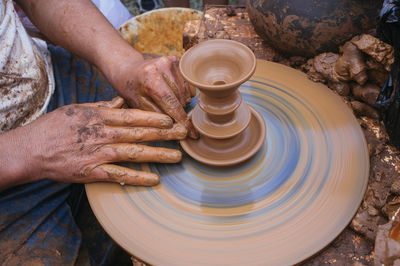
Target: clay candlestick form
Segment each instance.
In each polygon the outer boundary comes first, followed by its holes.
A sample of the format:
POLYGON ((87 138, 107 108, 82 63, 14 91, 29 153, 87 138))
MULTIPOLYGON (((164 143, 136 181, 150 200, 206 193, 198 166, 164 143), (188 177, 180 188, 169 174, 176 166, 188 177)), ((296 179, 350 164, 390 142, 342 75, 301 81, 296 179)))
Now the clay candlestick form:
POLYGON ((238 89, 240 85, 248 80, 254 73, 256 66, 256 59, 252 51, 246 46, 238 42, 229 40, 211 40, 200 43, 188 50, 182 57, 180 61, 180 71, 185 79, 200 90, 198 97, 198 104, 189 115, 195 128, 200 132, 201 136, 199 140, 188 140, 181 141, 182 148, 192 157, 201 162, 212 165, 230 165, 242 162, 255 154, 265 141, 266 127, 261 115, 253 108, 248 106, 242 99, 241 93, 238 89))

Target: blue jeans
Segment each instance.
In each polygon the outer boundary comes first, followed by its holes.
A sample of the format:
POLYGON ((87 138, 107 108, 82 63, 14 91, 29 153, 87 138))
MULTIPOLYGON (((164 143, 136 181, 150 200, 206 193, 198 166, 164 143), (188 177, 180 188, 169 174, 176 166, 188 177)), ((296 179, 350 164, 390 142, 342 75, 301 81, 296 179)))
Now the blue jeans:
MULTIPOLYGON (((116 245, 101 228, 93 214, 87 201, 83 185, 56 182, 48 180, 44 180, 37 182, 16 186, 0 192, 0 261, 6 265, 30 264, 41 263, 45 265, 72 265, 76 264, 109 265, 116 264, 115 257, 118 261, 118 265, 129 264, 129 256, 116 245)), ((81 59, 56 46, 49 46, 52 58, 56 87, 48 108, 48 112, 66 104, 93 102, 112 99, 117 94, 98 69, 81 59)))

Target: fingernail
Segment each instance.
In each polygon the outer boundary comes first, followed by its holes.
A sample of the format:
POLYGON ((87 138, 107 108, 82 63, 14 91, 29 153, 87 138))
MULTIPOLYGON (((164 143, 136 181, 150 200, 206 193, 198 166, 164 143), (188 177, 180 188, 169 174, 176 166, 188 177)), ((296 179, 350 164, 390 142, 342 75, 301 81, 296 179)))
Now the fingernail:
POLYGON ((160 177, 158 175, 151 173, 149 173, 147 177, 143 180, 143 184, 140 185, 145 186, 154 186, 159 184, 160 182, 160 177))
POLYGON ((112 101, 114 104, 115 105, 121 106, 123 105, 125 101, 122 97, 118 96, 117 96, 113 98, 112 101))
POLYGON ((176 163, 180 161, 181 161, 182 157, 182 153, 180 151, 171 149, 166 152, 162 152, 161 157, 161 162, 170 163, 176 163))
POLYGON ((194 127, 192 123, 188 120, 186 123, 186 128, 188 128, 188 133, 189 137, 193 139, 197 139, 199 138, 199 134, 195 128, 194 127))
POLYGON ((180 151, 177 150, 173 152, 175 153, 173 157, 175 160, 175 162, 178 162, 182 160, 182 153, 180 151))
POLYGON ((176 138, 178 139, 182 139, 186 138, 187 132, 187 130, 185 126, 181 124, 180 125, 179 123, 174 125, 174 131, 176 134, 176 138))
POLYGON ((189 133, 189 137, 193 139, 197 139, 199 138, 199 134, 194 128, 190 130, 189 133))

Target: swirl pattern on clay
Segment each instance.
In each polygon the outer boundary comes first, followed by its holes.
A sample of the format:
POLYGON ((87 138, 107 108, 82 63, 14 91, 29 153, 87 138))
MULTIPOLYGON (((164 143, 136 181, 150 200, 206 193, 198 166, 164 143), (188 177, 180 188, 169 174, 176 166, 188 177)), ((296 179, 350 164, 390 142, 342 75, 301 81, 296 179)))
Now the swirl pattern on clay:
MULTIPOLYGON (((314 254, 327 245, 346 227, 359 206, 368 181, 369 161, 365 140, 355 118, 340 99, 325 87, 311 82, 300 72, 281 65, 259 60, 255 75, 240 87, 244 100, 262 114, 267 126, 267 138, 262 148, 249 160, 236 166, 224 167, 206 166, 185 155, 180 164, 155 164, 129 165, 136 168, 157 173, 161 176, 161 184, 153 188, 144 188, 111 184, 87 184, 88 197, 96 215, 108 233, 123 247, 136 256, 151 264, 174 265, 262 265, 295 264, 314 254)), ((156 145, 178 148, 174 141, 156 145)))

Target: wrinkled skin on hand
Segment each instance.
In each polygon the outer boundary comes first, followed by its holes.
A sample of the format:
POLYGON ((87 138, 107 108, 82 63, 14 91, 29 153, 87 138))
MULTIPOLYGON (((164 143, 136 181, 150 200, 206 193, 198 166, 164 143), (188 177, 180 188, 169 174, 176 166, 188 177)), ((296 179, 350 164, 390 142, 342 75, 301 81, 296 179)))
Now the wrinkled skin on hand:
POLYGON ((198 134, 189 120, 184 110, 184 108, 195 94, 195 89, 188 83, 184 80, 179 71, 179 59, 174 56, 167 56, 142 60, 134 62, 126 67, 123 67, 113 79, 115 82, 114 86, 119 92, 128 102, 131 107, 149 111, 162 112, 172 117, 178 123, 184 124, 188 131, 188 135, 192 138, 198 138, 198 134))
POLYGON ((86 183, 98 181, 108 181, 134 185, 152 186, 159 183, 159 178, 156 174, 137 171, 109 163, 122 161, 139 162, 150 162, 175 163, 181 160, 181 152, 177 150, 147 146, 134 143, 163 140, 182 139, 186 137, 187 131, 183 125, 174 123, 168 115, 134 109, 120 109, 124 102, 122 98, 118 97, 109 102, 103 102, 92 104, 78 104, 65 106, 43 116, 29 125, 20 129, 29 132, 31 147, 31 174, 36 175, 38 179, 45 178, 63 182, 86 183))

